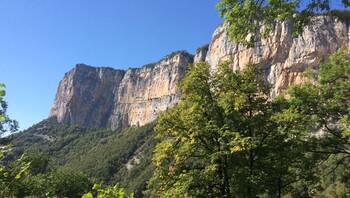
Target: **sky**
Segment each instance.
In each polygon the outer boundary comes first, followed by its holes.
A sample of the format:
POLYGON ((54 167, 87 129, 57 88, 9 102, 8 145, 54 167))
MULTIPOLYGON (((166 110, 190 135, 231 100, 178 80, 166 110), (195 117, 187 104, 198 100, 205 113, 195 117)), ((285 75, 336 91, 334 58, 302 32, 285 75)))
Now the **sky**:
POLYGON ((178 50, 186 50, 193 54, 197 48, 209 43, 215 28, 221 24, 223 20, 219 17, 218 12, 215 8, 217 1, 209 0, 154 0, 150 1, 142 0, 41 0, 0 0, 0 83, 6 83, 6 94, 5 99, 8 103, 8 115, 19 122, 21 131, 35 124, 48 117, 58 85, 64 74, 72 69, 77 63, 83 63, 93 66, 107 66, 119 69, 127 69, 131 67, 137 67, 160 60, 164 56, 178 50))

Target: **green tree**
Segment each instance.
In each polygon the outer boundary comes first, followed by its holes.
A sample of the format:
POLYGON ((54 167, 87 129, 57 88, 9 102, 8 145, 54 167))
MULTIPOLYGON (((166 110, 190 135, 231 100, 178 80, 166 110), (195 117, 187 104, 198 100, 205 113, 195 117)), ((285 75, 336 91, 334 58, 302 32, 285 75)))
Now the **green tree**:
MULTIPOLYGON (((262 37, 267 37, 274 27, 276 21, 291 20, 293 21, 293 35, 297 36, 303 31, 303 27, 309 23, 310 17, 315 12, 331 11, 331 2, 328 0, 309 0, 305 1, 299 0, 222 0, 216 5, 220 12, 220 16, 224 18, 225 22, 229 27, 228 32, 230 38, 236 41, 250 46, 256 39, 255 35, 261 28, 263 26, 265 27, 262 32, 262 37), (303 2, 307 4, 297 11, 303 2)), ((341 3, 346 7, 350 6, 350 0, 342 0, 341 3)))
POLYGON ((309 83, 294 86, 286 93, 285 102, 289 103, 285 110, 285 115, 294 115, 290 122, 295 122, 297 127, 306 126, 307 131, 317 140, 313 147, 308 148, 308 151, 321 156, 322 161, 315 163, 315 174, 318 178, 318 182, 314 183, 309 191, 321 196, 342 195, 347 196, 346 188, 349 186, 349 180, 347 176, 349 171, 348 163, 350 158, 350 124, 349 120, 350 110, 350 56, 348 50, 342 49, 337 52, 330 57, 328 62, 320 65, 319 71, 308 70, 308 75, 310 78, 309 83))
POLYGON ((157 145, 153 159, 156 168, 153 176, 149 183, 147 194, 157 197, 175 197, 179 196, 192 197, 249 197, 282 195, 282 190, 294 183, 304 167, 301 160, 295 160, 291 157, 301 156, 303 147, 297 142, 296 133, 291 133, 292 128, 280 128, 278 124, 287 123, 282 119, 283 115, 275 116, 277 110, 285 108, 280 100, 278 109, 268 100, 269 89, 262 76, 253 66, 249 66, 243 71, 234 72, 229 68, 227 63, 220 65, 211 77, 208 63, 198 63, 191 66, 187 75, 181 83, 182 99, 178 105, 160 117, 156 127, 157 135, 161 142, 157 145))
POLYGON ((8 131, 12 132, 16 131, 18 127, 18 123, 14 120, 10 119, 8 115, 7 114, 7 106, 8 108, 6 101, 4 101, 3 97, 4 97, 6 93, 4 89, 5 87, 5 85, 1 83, 0 84, 0 138, 3 133, 8 131))
POLYGON ((309 130, 314 133, 316 137, 322 137, 319 142, 322 146, 321 150, 314 150, 321 153, 334 154, 343 153, 350 157, 350 126, 349 118, 350 112, 350 56, 347 50, 342 49, 332 55, 327 63, 321 65, 319 71, 313 71, 309 70, 310 82, 303 85, 293 86, 288 92, 288 100, 289 106, 287 110, 296 113, 308 121, 309 130))
MULTIPOLYGON (((4 154, 4 151, 8 151, 8 147, 4 146, 3 145, 0 149, 0 197, 6 197, 10 195, 12 195, 12 193, 10 189, 15 182, 22 177, 22 175, 26 173, 29 166, 29 163, 24 162, 22 161, 23 157, 21 157, 18 161, 20 162, 18 166, 17 167, 13 169, 9 169, 8 167, 4 166, 2 162, 4 154)), ((18 126, 17 122, 13 120, 11 120, 7 114, 7 104, 4 100, 3 97, 4 97, 6 93, 4 89, 5 88, 4 84, 0 83, 0 139, 3 134, 3 133, 8 132, 8 131, 13 132, 17 130, 18 126)))
POLYGON ((19 192, 18 189, 18 185, 23 178, 25 178, 28 173, 28 168, 30 167, 30 163, 24 161, 26 155, 22 155, 20 158, 10 162, 5 166, 3 164, 0 168, 0 196, 1 198, 6 197, 16 197, 17 193, 19 192))
POLYGON ((87 193, 92 186, 92 183, 87 176, 80 172, 77 172, 73 170, 65 169, 59 169, 51 172, 48 176, 48 186, 46 195, 48 196, 67 197, 80 197, 84 194, 87 193))
MULTIPOLYGON (((132 198, 134 197, 133 193, 129 194, 125 193, 123 188, 120 188, 118 183, 115 186, 111 186, 103 187, 101 185, 95 184, 93 188, 94 191, 98 191, 95 193, 97 194, 96 198, 132 198)), ((93 193, 90 192, 83 195, 82 198, 94 198, 93 193)))

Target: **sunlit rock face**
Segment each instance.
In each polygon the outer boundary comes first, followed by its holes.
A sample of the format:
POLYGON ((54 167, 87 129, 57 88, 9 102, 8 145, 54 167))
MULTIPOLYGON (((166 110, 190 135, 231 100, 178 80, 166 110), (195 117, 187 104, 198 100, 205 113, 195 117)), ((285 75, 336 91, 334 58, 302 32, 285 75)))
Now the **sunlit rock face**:
POLYGON ((229 40, 226 32, 227 26, 223 25, 219 26, 214 32, 211 43, 198 48, 194 56, 184 51, 175 52, 165 57, 155 64, 149 64, 137 69, 119 70, 104 67, 100 68, 80 64, 66 74, 60 83, 50 115, 56 117, 60 123, 90 127, 117 129, 126 127, 143 125, 156 119, 159 114, 178 103, 180 99, 180 92, 178 86, 179 81, 185 76, 188 65, 194 62, 208 61, 214 71, 220 62, 230 61, 233 70, 243 70, 248 64, 252 64, 263 71, 266 80, 272 86, 271 97, 275 97, 293 83, 302 83, 306 80, 301 74, 309 67, 318 70, 319 64, 327 60, 330 54, 341 48, 349 46, 349 29, 347 24, 326 16, 319 16, 312 18, 310 26, 305 27, 303 34, 296 38, 292 38, 292 25, 290 21, 278 23, 267 39, 259 39, 259 33, 257 33, 257 41, 251 49, 229 40))
POLYGON ((180 92, 178 88, 178 83, 185 75, 188 65, 193 62, 193 56, 184 51, 179 51, 165 57, 156 63, 147 65, 137 69, 129 69, 125 71, 104 67, 93 67, 82 64, 78 64, 75 68, 66 74, 59 85, 54 103, 49 116, 55 116, 60 123, 90 127, 95 127, 116 129, 131 126, 143 125, 156 119, 159 114, 169 108, 174 106, 180 99, 180 92))
POLYGON ((259 39, 259 32, 257 35, 258 39, 253 48, 247 48, 229 40, 226 32, 227 26, 222 25, 215 30, 205 59, 214 70, 220 62, 227 61, 231 61, 231 65, 234 70, 240 70, 246 67, 250 63, 263 70, 267 81, 271 84, 272 88, 271 95, 273 97, 277 94, 282 92, 285 88, 294 83, 301 83, 305 81, 301 74, 307 67, 311 67, 317 69, 320 63, 326 61, 330 54, 334 53, 338 49, 344 47, 348 47, 349 41, 349 29, 346 23, 337 20, 327 16, 317 16, 312 19, 309 26, 305 27, 303 34, 296 38, 292 38, 292 24, 290 21, 277 23, 274 30, 267 39, 259 39))

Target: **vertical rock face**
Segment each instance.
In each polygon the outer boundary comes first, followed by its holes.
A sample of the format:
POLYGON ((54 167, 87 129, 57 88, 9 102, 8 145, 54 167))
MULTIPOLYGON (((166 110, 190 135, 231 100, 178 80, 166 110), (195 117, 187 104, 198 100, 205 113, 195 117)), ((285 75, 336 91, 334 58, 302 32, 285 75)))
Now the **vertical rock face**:
POLYGON ((201 47, 196 50, 196 53, 194 57, 194 61, 195 63, 200 62, 204 62, 206 60, 206 56, 208 52, 209 46, 209 44, 207 44, 201 47))
POLYGON ((74 125, 83 125, 89 127, 105 127, 110 116, 114 105, 114 90, 121 82, 125 74, 125 71, 119 70, 115 70, 111 68, 96 68, 81 64, 78 64, 74 69, 67 73, 65 75, 62 81, 60 82, 54 103, 49 116, 56 116, 59 122, 74 125))
POLYGON ((84 65, 78 65, 71 71, 67 73, 61 82, 51 112, 51 116, 56 116, 59 122, 68 124, 116 129, 136 125, 142 125, 152 121, 163 111, 175 105, 180 99, 180 94, 176 84, 184 77, 189 63, 207 61, 214 70, 220 62, 231 61, 231 65, 234 70, 240 70, 245 68, 247 64, 253 64, 264 72, 265 77, 272 87, 271 97, 275 96, 293 83, 301 83, 305 80, 301 74, 307 67, 318 68, 319 64, 327 60, 330 54, 343 47, 349 47, 349 29, 347 24, 326 16, 313 17, 310 25, 305 28, 303 34, 296 38, 292 38, 292 25, 289 21, 278 23, 268 39, 259 39, 259 33, 257 33, 257 41, 253 48, 247 48, 229 40, 226 31, 227 27, 223 25, 217 28, 213 35, 211 44, 199 48, 194 57, 186 52, 182 51, 171 54, 154 64, 150 64, 138 69, 130 69, 125 71, 108 68, 95 68, 84 65))
POLYGON ((348 47, 349 40, 348 35, 349 33, 347 24, 327 16, 318 16, 313 18, 310 25, 305 28, 303 34, 296 38, 292 38, 292 24, 288 22, 277 23, 275 29, 267 39, 258 39, 253 48, 247 48, 234 42, 229 41, 226 31, 227 26, 221 26, 216 29, 213 35, 211 43, 205 60, 208 61, 213 69, 221 62, 226 61, 231 61, 233 70, 239 70, 244 68, 249 63, 255 64, 259 68, 263 70, 266 78, 272 86, 271 96, 273 97, 280 92, 293 83, 302 83, 304 80, 301 74, 308 66, 317 69, 319 64, 325 61, 333 53, 338 49, 344 47, 348 47))
POLYGON ((115 129, 129 126, 146 124, 152 121, 163 111, 170 107, 174 106, 180 99, 180 93, 177 87, 178 82, 183 78, 189 63, 193 62, 193 56, 184 51, 180 51, 167 56, 155 64, 150 64, 138 69, 130 69, 126 71, 109 68, 96 68, 81 64, 77 65, 74 69, 66 74, 60 83, 58 89, 54 103, 49 116, 55 116, 60 123, 85 126, 90 127, 98 127, 115 129))
POLYGON ((122 127, 143 125, 156 119, 159 113, 175 105, 180 99, 180 93, 178 87, 177 88, 179 82, 185 75, 186 70, 189 64, 193 62, 193 56, 185 52, 178 52, 167 56, 157 63, 137 69, 129 69, 126 73, 121 83, 118 87, 116 91, 114 100, 115 106, 108 122, 108 127, 114 129, 122 127))

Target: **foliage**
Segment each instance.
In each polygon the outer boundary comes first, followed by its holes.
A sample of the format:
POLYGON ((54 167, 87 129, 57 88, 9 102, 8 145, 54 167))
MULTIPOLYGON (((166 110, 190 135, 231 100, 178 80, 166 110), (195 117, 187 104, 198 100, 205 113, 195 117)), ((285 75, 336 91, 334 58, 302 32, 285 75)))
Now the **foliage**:
POLYGON ((301 174, 303 168, 308 166, 309 157, 304 150, 308 147, 300 143, 300 139, 309 137, 304 130, 300 131, 295 128, 288 127, 288 120, 282 119, 284 107, 282 101, 273 105, 268 99, 269 88, 265 83, 260 73, 250 65, 242 72, 230 70, 227 63, 220 65, 218 70, 211 76, 208 63, 198 63, 192 66, 182 82, 181 87, 183 93, 181 102, 175 107, 160 117, 156 125, 157 137, 162 141, 156 147, 153 159, 155 166, 155 171, 149 183, 148 196, 163 197, 176 197, 180 196, 191 197, 241 197, 272 196, 281 195, 284 190, 296 181, 307 179, 308 173, 301 174))
MULTIPOLYGON (((114 186, 109 186, 105 188, 104 189, 101 185, 95 184, 93 188, 93 190, 97 191, 97 198, 132 198, 134 197, 133 193, 129 194, 125 193, 123 189, 119 187, 119 183, 114 186)), ((83 195, 82 198, 93 198, 93 194, 90 192, 83 195)))
POLYGON ((350 107, 350 64, 348 51, 343 49, 332 55, 327 63, 321 64, 318 71, 309 70, 310 82, 303 85, 295 85, 286 93, 288 97, 284 97, 289 106, 284 110, 287 112, 293 112, 303 121, 300 123, 295 119, 293 120, 301 126, 307 126, 307 130, 310 131, 317 140, 316 145, 308 149, 311 152, 322 156, 322 160, 315 164, 316 169, 315 174, 317 178, 316 182, 308 187, 310 194, 315 194, 320 197, 347 197, 346 187, 350 184, 346 175, 349 170, 347 164, 350 157, 349 121, 350 107))
MULTIPOLYGON (((21 179, 28 174, 28 168, 30 167, 30 163, 24 160, 25 156, 23 155, 18 159, 14 161, 12 165, 6 166, 2 164, 1 163, 0 172, 0 197, 11 197, 18 191, 12 190, 17 187, 16 184, 21 179)), ((3 157, 2 152, 0 157, 3 157)))
POLYGON ((291 106, 287 110, 297 112, 307 120, 310 126, 314 126, 317 131, 314 130, 316 136, 322 137, 321 145, 322 143, 322 148, 317 152, 326 152, 330 154, 335 154, 339 153, 350 154, 349 149, 350 144, 349 140, 349 127, 350 93, 350 60, 349 62, 350 54, 345 50, 341 50, 331 56, 329 62, 321 65, 319 71, 315 71, 311 73, 311 82, 301 86, 293 86, 288 93, 289 97, 288 101, 291 106))
POLYGON ((146 182, 150 176, 153 170, 151 162, 152 151, 156 143, 153 133, 153 123, 149 124, 142 127, 125 129, 125 130, 114 131, 103 129, 91 129, 74 126, 68 126, 57 123, 54 117, 41 122, 25 131, 8 137, 12 145, 12 156, 7 156, 13 158, 24 153, 44 153, 44 155, 50 156, 47 167, 49 169, 66 168, 82 172, 97 182, 102 182, 113 183, 118 182, 124 187, 126 192, 135 192, 135 196, 141 196, 144 189, 145 191, 146 182), (140 147, 141 149, 140 157, 140 162, 135 164, 131 169, 126 169, 125 165, 135 154, 140 147))
MULTIPOLYGON (((305 7, 300 9, 302 1, 300 0, 221 0, 217 5, 221 17, 225 18, 225 23, 229 25, 228 33, 230 38, 236 41, 244 44, 250 46, 256 41, 256 34, 263 26, 262 33, 262 37, 266 38, 274 28, 276 21, 293 20, 293 36, 297 36, 302 33, 304 27, 309 23, 310 19, 314 12, 322 12, 331 10, 330 0, 309 0, 305 7)), ((342 4, 346 7, 350 6, 350 1, 346 0, 342 0, 342 4)))
POLYGON ((0 183, 1 197, 25 197, 29 196, 36 197, 81 197, 81 195, 87 192, 91 189, 92 185, 91 181, 83 173, 67 169, 53 169, 51 170, 47 168, 48 157, 40 153, 36 153, 31 155, 24 155, 17 159, 8 162, 3 166, 0 177, 1 185, 0 183))
POLYGON ((18 125, 17 121, 10 119, 8 115, 7 114, 7 108, 8 106, 6 102, 3 98, 4 97, 6 93, 4 89, 5 87, 5 85, 1 83, 0 84, 0 136, 7 131, 12 132, 16 131, 18 127, 18 125))
MULTIPOLYGON (((9 167, 4 166, 4 156, 8 150, 9 149, 8 145, 7 145, 0 147, 0 197, 6 197, 11 194, 10 188, 14 185, 12 184, 21 178, 21 177, 27 173, 27 170, 30 164, 29 162, 24 162, 23 159, 23 155, 18 161, 17 159, 18 164, 19 165, 12 169, 7 168, 9 167)), ((13 132, 17 130, 18 125, 16 121, 10 119, 8 115, 6 114, 7 112, 7 104, 3 99, 6 93, 4 89, 5 85, 0 83, 0 139, 2 134, 8 131, 13 132)))

